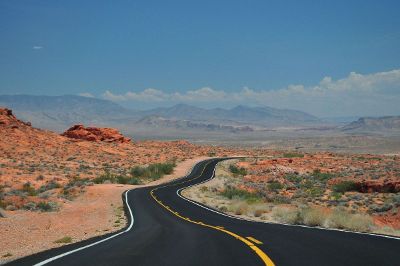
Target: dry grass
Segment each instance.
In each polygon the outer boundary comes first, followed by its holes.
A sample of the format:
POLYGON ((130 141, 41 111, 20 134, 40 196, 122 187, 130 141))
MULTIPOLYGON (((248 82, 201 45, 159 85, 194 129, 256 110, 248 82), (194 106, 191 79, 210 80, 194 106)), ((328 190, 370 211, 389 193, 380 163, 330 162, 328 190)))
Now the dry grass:
POLYGON ((272 209, 272 218, 273 218, 277 221, 283 223, 292 224, 296 224, 298 223, 300 218, 299 216, 299 212, 297 208, 287 207, 283 207, 277 206, 272 209))
POLYGON ((335 209, 329 216, 329 218, 324 225, 327 227, 334 228, 345 229, 353 231, 368 232, 372 231, 374 223, 372 219, 369 215, 365 214, 351 214, 343 210, 339 209, 335 209))
POLYGON ((300 209, 300 213, 301 223, 310 226, 322 226, 325 222, 327 218, 326 214, 320 209, 318 208, 313 208, 307 207, 309 208, 300 209))

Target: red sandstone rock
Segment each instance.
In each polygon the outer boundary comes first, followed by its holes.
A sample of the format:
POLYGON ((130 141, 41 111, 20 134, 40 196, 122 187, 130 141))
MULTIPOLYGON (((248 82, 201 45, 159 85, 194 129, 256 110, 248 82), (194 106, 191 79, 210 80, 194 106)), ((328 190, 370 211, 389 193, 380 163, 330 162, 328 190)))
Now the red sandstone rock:
POLYGON ((31 123, 27 122, 24 122, 18 119, 13 115, 12 110, 5 108, 0 108, 0 126, 5 127, 17 128, 27 126, 31 127, 31 123))
POLYGON ((366 193, 378 192, 383 193, 395 193, 400 192, 400 180, 389 180, 385 181, 379 180, 362 180, 362 181, 355 182, 359 191, 359 192, 366 193))
POLYGON ((97 142, 102 141, 107 142, 129 143, 132 140, 123 136, 118 130, 111 128, 84 127, 83 125, 74 125, 61 135, 70 138, 83 140, 97 142))

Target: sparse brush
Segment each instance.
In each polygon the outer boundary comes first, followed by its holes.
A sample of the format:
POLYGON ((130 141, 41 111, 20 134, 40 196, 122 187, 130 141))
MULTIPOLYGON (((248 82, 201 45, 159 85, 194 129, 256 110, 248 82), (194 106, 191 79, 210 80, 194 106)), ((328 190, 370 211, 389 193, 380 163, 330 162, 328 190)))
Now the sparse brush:
POLYGON ((256 193, 251 192, 233 187, 232 186, 228 186, 226 189, 221 192, 220 191, 220 195, 230 199, 236 198, 243 199, 249 202, 253 202, 260 201, 262 198, 256 193))
POLYGON ((246 169, 242 167, 240 168, 235 165, 236 164, 232 164, 228 166, 230 167, 229 168, 230 172, 234 174, 235 175, 242 175, 242 176, 247 174, 247 170, 246 169))
POLYGON ((335 184, 332 188, 334 192, 343 193, 347 192, 348 191, 357 191, 357 186, 355 182, 351 181, 342 181, 342 182, 335 184))
POLYGON ((241 203, 237 206, 236 206, 235 210, 235 214, 238 215, 243 215, 247 213, 248 212, 248 208, 249 208, 247 204, 245 203, 241 203))
POLYGON ((298 224, 300 220, 300 217, 299 212, 297 208, 283 207, 277 206, 272 209, 272 217, 276 219, 278 221, 283 223, 292 224, 298 224))
POLYGON ((321 226, 324 224, 326 217, 325 213, 320 209, 318 208, 312 208, 308 207, 300 210, 300 216, 303 224, 311 226, 321 226))
POLYGON ((341 208, 337 208, 331 213, 325 223, 325 226, 333 228, 344 229, 355 231, 368 232, 372 229, 373 225, 373 221, 371 217, 365 214, 352 214, 341 208))

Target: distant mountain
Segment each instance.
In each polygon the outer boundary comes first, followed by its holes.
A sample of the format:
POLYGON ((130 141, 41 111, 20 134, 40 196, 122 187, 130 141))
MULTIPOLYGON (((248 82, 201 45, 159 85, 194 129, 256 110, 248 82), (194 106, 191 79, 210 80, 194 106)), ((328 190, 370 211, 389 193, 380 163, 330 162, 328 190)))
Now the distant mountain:
POLYGON ((383 117, 365 117, 361 118, 356 121, 350 123, 342 128, 343 131, 358 132, 368 132, 387 133, 400 132, 400 116, 387 116, 383 117))
POLYGON ((233 122, 237 123, 252 124, 267 126, 288 125, 295 125, 307 123, 316 123, 320 122, 318 118, 304 112, 293 110, 272 108, 270 107, 252 107, 240 106, 230 109, 215 108, 213 109, 205 109, 183 104, 179 104, 168 108, 158 108, 142 112, 143 115, 161 116, 166 118, 203 121, 233 122))
POLYGON ((58 131, 62 131, 74 124, 81 123, 95 125, 106 125, 110 120, 117 119, 121 119, 135 116, 135 112, 124 108, 110 101, 93 98, 72 95, 58 96, 44 96, 22 95, 0 95, 0 106, 7 107, 13 109, 17 116, 24 120, 32 122, 33 126, 58 131))
POLYGON ((104 127, 110 126, 122 130, 124 134, 134 135, 140 133, 145 137, 160 136, 168 132, 169 136, 193 136, 203 133, 205 138, 211 134, 217 134, 223 136, 224 133, 235 134, 247 133, 251 134, 252 131, 270 129, 276 127, 311 127, 325 124, 314 116, 300 111, 267 107, 253 107, 239 106, 229 109, 217 108, 207 109, 181 104, 170 107, 157 108, 144 111, 130 110, 110 101, 101 99, 70 95, 60 96, 5 95, 0 95, 0 105, 13 109, 16 115, 25 121, 30 121, 34 127, 43 128, 61 132, 75 124, 81 124, 104 127))

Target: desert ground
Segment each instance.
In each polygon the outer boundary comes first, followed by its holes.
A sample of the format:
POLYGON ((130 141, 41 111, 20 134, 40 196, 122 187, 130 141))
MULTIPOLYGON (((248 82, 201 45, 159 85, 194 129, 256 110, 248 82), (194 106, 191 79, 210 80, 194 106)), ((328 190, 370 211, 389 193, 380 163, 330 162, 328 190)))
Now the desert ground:
MULTIPOLYGON (((113 128, 100 128, 75 125, 62 134, 32 127, 29 122, 21 121, 9 109, 0 109, 0 229, 3 233, 0 258, 1 263, 44 250, 120 230, 126 225, 121 194, 128 189, 160 184, 185 175, 195 163, 206 158, 243 156, 247 158, 224 161, 218 165, 215 179, 204 184, 185 190, 184 195, 224 212, 268 222, 295 223, 385 234, 399 235, 400 179, 399 154, 381 154, 337 152, 314 150, 306 151, 297 143, 283 142, 286 146, 275 146, 271 144, 237 145, 194 144, 185 140, 167 141, 140 141, 128 138, 113 128)), ((362 138, 358 141, 352 141, 353 145, 362 147, 362 138)))

